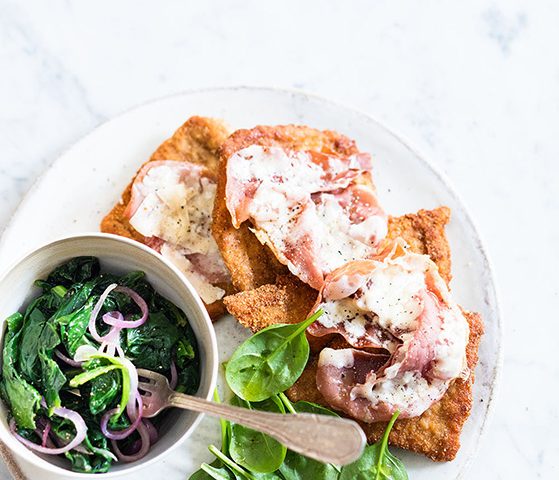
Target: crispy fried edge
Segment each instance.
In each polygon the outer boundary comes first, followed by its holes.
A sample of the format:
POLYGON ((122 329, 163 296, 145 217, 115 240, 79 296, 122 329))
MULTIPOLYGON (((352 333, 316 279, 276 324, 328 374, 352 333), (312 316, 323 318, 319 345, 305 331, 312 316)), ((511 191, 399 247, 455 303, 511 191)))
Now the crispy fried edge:
POLYGON ((307 285, 292 275, 278 275, 274 284, 267 284, 253 290, 249 290, 225 297, 224 302, 229 312, 238 319, 242 325, 256 332, 272 324, 285 323, 297 323, 306 317, 318 299, 318 292, 307 285))
MULTIPOLYGON (((390 436, 390 444, 420 453, 436 461, 449 461, 455 457, 460 445, 460 433, 472 407, 472 389, 474 377, 473 372, 467 380, 457 379, 441 399, 418 418, 398 420, 390 436)), ((254 290, 239 293, 225 298, 226 307, 241 323, 255 331, 274 323, 289 323, 301 321, 313 307, 317 296, 301 290, 302 282, 296 281, 287 282, 279 277, 276 284, 263 286, 254 290)), ((389 238, 401 237, 409 244, 412 251, 429 255, 438 266, 441 276, 448 282, 450 278, 450 251, 444 229, 450 218, 450 211, 446 206, 431 210, 421 210, 417 213, 389 219, 389 238)), ((316 387, 316 369, 319 352, 332 337, 313 340, 311 347, 313 354, 302 376, 287 393, 292 401, 306 400, 328 405, 316 387)), ((481 318, 477 313, 465 312, 470 325, 470 335, 467 351, 468 366, 473 371, 477 362, 478 345, 484 329, 481 318)), ((376 441, 384 431, 386 423, 362 424, 370 442, 376 441)), ((338 349, 345 345, 335 340, 338 349)))
POLYGON ((432 260, 437 264, 440 273, 442 277, 448 284, 452 278, 451 271, 451 254, 449 245, 444 230, 450 219, 450 208, 443 206, 432 210, 420 210, 414 214, 408 214, 398 217, 390 217, 389 219, 387 240, 394 240, 397 238, 403 238, 409 245, 413 252, 429 255, 432 260))
MULTIPOLYGON (((159 160, 187 161, 203 165, 214 178, 217 174, 219 160, 218 149, 228 136, 228 131, 222 122, 215 119, 193 116, 175 131, 173 135, 162 143, 151 156, 147 163, 159 160)), ((123 214, 131 198, 131 189, 136 174, 123 192, 120 200, 102 220, 100 226, 100 231, 127 237, 145 244, 147 239, 134 229, 123 214)), ((220 300, 206 306, 208 313, 213 320, 226 313, 223 301, 220 300)), ((226 294, 232 294, 234 290, 231 283, 222 283, 217 285, 226 291, 226 294)))
MULTIPOLYGON (((241 291, 254 289, 267 284, 274 284, 277 275, 289 275, 288 269, 277 260, 269 248, 261 244, 249 228, 249 222, 244 222, 238 230, 232 225, 230 213, 227 209, 225 194, 227 161, 236 152, 251 145, 272 146, 279 146, 286 149, 303 150, 311 150, 340 155, 348 155, 359 153, 354 141, 333 131, 320 131, 306 126, 286 125, 284 126, 258 126, 249 130, 239 130, 233 133, 220 149, 221 162, 219 167, 217 192, 213 216, 212 231, 225 262, 232 276, 233 284, 241 291)), ((372 183, 371 175, 365 174, 359 181, 372 183)))

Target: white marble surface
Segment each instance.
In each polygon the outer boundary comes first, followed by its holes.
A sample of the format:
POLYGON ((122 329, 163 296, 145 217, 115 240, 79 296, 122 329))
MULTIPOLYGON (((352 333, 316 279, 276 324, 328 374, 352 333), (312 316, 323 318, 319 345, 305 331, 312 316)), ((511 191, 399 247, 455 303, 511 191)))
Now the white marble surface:
POLYGON ((477 222, 494 263, 505 323, 505 360, 499 398, 492 422, 468 479, 559 478, 559 374, 554 333, 559 307, 558 266, 559 218, 559 4, 554 1, 525 0, 452 2, 378 1, 256 1, 152 2, 133 0, 84 2, 76 0, 0 1, 0 231, 34 180, 63 150, 103 120, 148 99, 192 88, 244 84, 302 88, 367 111, 403 134, 448 175, 477 222))

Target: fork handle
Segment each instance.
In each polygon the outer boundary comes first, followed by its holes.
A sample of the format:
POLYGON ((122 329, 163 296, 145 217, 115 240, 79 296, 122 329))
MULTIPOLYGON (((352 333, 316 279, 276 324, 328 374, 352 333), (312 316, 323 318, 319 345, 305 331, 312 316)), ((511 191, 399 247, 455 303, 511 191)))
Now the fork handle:
POLYGON ((303 455, 325 463, 332 463, 338 465, 344 465, 352 462, 359 458, 366 443, 365 434, 357 422, 332 416, 303 413, 292 415, 286 415, 247 409, 211 402, 201 398, 174 392, 169 397, 170 406, 191 410, 223 418, 270 435, 288 448, 303 455))

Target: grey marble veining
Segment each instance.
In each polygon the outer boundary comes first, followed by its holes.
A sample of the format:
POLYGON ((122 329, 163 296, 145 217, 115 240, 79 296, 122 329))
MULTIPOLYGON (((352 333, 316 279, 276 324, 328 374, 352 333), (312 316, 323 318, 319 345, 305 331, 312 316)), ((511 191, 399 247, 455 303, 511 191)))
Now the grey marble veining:
POLYGON ((505 322, 505 361, 499 397, 491 424, 468 478, 559 478, 559 435, 559 373, 555 353, 554 327, 559 309, 559 284, 557 280, 559 233, 559 57, 556 46, 559 42, 559 7, 555 1, 529 0, 451 2, 325 1, 296 2, 218 1, 195 2, 79 1, 0 1, 0 231, 5 225, 34 180, 61 152, 103 120, 148 99, 192 88, 242 84, 293 87, 315 92, 370 113, 405 136, 449 177, 476 221, 494 263, 505 322))

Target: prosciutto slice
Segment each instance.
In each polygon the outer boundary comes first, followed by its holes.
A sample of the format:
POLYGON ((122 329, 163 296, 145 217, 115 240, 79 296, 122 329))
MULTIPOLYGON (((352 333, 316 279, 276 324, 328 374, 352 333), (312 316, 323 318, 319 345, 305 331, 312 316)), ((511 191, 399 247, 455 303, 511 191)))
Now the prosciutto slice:
POLYGON ((340 350, 325 349, 320 353, 316 386, 331 406, 365 422, 388 421, 397 409, 402 418, 417 417, 442 397, 454 379, 468 376, 465 353, 469 335, 468 323, 458 306, 452 300, 435 264, 427 256, 407 252, 401 245, 397 245, 384 259, 353 262, 342 267, 326 279, 320 306, 325 312, 308 330, 312 335, 319 336, 331 333, 340 333, 354 347, 340 350), (359 349, 365 347, 384 348, 385 355, 367 353, 359 349))
POLYGON ((161 178, 172 180, 171 185, 173 187, 181 183, 186 185, 193 186, 198 182, 203 175, 208 176, 205 168, 201 165, 195 164, 188 162, 180 162, 168 160, 162 160, 145 163, 134 179, 131 190, 131 199, 125 210, 124 214, 129 218, 133 217, 142 203, 149 194, 158 187, 156 184, 161 184, 161 178))
POLYGON ((216 188, 216 182, 203 166, 188 162, 170 161, 154 161, 146 164, 137 175, 132 186, 131 199, 124 213, 134 228, 146 238, 146 244, 160 253, 177 266, 190 281, 206 304, 211 304, 224 296, 225 292, 215 284, 229 282, 229 275, 211 233, 211 218, 216 188))
POLYGON ((280 262, 288 266, 291 272, 314 288, 321 289, 325 275, 349 261, 367 258, 375 254, 379 244, 387 232, 387 217, 379 205, 375 191, 371 186, 358 184, 358 176, 371 171, 371 157, 367 154, 358 154, 347 157, 342 157, 309 151, 290 151, 277 147, 267 147, 252 145, 233 154, 227 161, 226 204, 235 227, 249 220, 258 239, 270 247, 280 262))

